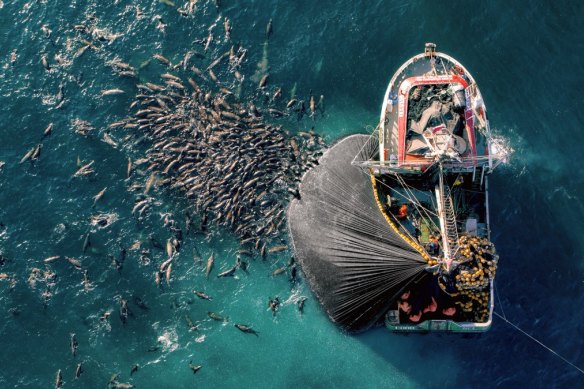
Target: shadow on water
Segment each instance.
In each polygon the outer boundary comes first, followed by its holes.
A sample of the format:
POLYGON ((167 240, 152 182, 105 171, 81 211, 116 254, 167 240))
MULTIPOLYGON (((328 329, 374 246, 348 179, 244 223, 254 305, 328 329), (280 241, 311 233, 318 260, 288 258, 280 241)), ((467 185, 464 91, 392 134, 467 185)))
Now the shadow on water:
MULTIPOLYGON (((453 337, 449 335, 425 334, 394 334, 383 328, 376 328, 355 336, 356 338, 406 375, 413 381, 423 387, 453 387, 456 383, 460 373, 456 357, 452 351, 453 337)), ((474 339, 464 339, 471 343, 474 339)))

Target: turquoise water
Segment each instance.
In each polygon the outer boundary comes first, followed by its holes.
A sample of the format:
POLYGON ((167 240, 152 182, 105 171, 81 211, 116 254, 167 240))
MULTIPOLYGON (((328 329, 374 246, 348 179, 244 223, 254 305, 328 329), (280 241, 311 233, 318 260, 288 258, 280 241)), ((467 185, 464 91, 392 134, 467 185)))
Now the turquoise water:
MULTIPOLYGON (((63 372, 64 387, 105 387, 113 373, 139 388, 184 387, 517 387, 582 387, 583 375, 496 317, 491 331, 477 338, 439 335, 397 336, 380 329, 352 337, 339 332, 327 319, 302 280, 293 288, 284 276, 272 277, 271 272, 288 261, 289 252, 270 255, 268 261, 250 260, 249 272, 222 280, 213 276, 233 264, 238 246, 234 237, 224 230, 189 234, 174 266, 171 284, 160 293, 153 280, 154 269, 165 257, 163 250, 151 249, 152 264, 142 264, 138 251, 129 251, 120 275, 107 258, 152 233, 163 243, 170 236, 158 214, 170 211, 181 224, 187 203, 177 196, 160 195, 150 217, 141 224, 131 215, 135 194, 127 190, 133 180, 126 180, 126 157, 140 151, 106 145, 97 134, 129 113, 136 81, 116 75, 105 63, 116 57, 137 67, 157 52, 177 63, 189 49, 203 50, 197 39, 205 38, 220 15, 232 20, 232 39, 248 49, 248 58, 241 72, 250 80, 264 54, 265 26, 272 17, 274 29, 267 48, 271 85, 281 86, 287 98, 295 84, 297 96, 325 95, 325 117, 282 122, 291 131, 314 128, 329 141, 374 127, 387 81, 404 60, 421 51, 428 40, 466 65, 478 82, 488 108, 492 127, 515 150, 508 164, 496 172, 490 182, 493 237, 501 256, 497 285, 500 298, 496 310, 580 367, 584 366, 583 341, 584 268, 583 263, 584 178, 578 167, 584 125, 581 70, 584 66, 584 8, 579 2, 482 2, 306 1, 222 1, 218 11, 212 1, 199 0, 193 14, 184 18, 172 7, 158 2, 0 1, 0 161, 7 163, 0 171, 0 251, 6 259, 0 270, 17 282, 0 281, 0 386, 5 387, 52 387, 58 368, 63 372), (43 259, 53 255, 79 257, 94 289, 85 292, 82 274, 62 259, 49 266, 59 276, 46 308, 43 303, 44 284, 29 285, 28 278, 33 268, 45 269, 43 259), (74 55, 81 46, 72 26, 85 23, 121 36, 112 42, 100 41, 78 58, 74 55), (118 219, 105 229, 92 228, 92 245, 85 256, 81 251, 91 214, 114 213, 118 219), (18 163, 27 150, 36 145, 49 122, 54 122, 53 134, 44 140, 41 157, 36 163, 18 163), (78 161, 95 161, 96 174, 92 179, 71 180, 78 161), (127 298, 134 315, 124 327, 118 317, 118 299, 127 298), (86 138, 75 133, 71 122, 76 118, 90 122, 96 129, 86 138), (204 261, 213 251, 216 269, 206 281, 203 263, 194 259, 197 252, 204 261), (279 296, 283 303, 276 317, 266 310, 269 297, 279 296), (239 332, 232 323, 247 323, 260 332, 258 337, 239 332), (208 310, 230 316, 227 324, 210 320, 208 310), (123 88, 124 95, 98 97, 102 89, 123 88), (74 358, 69 348, 70 333, 75 333, 80 345, 74 358), (304 314, 299 313, 294 302, 300 296, 308 297, 304 314), (107 186, 105 197, 92 210, 93 196, 107 186), (133 295, 142 298, 150 308, 147 312, 133 304, 133 295), (200 325, 198 331, 188 331, 185 315, 200 325), (199 300, 192 290, 203 290, 215 299, 199 300), (81 361, 85 372, 75 381, 75 368, 81 361), (204 367, 194 376, 188 366, 189 362, 204 367), (45 53, 52 70, 47 72, 40 61, 45 53), (108 323, 98 319, 105 311, 113 311, 108 323), (65 96, 61 107, 57 109, 60 84, 65 96), (160 17, 166 26, 163 32, 156 28, 160 17), (40 28, 45 24, 52 31, 49 38, 40 28), (130 368, 136 363, 140 369, 130 377, 130 368), (137 20, 135 5, 144 15, 137 20), (58 67, 56 54, 65 62, 58 67)), ((224 26, 220 20, 207 59, 193 59, 202 67, 230 47, 219 40, 224 26)), ((165 69, 153 61, 140 72, 140 81, 153 81, 165 69)), ((243 96, 255 94, 250 82, 243 96)))

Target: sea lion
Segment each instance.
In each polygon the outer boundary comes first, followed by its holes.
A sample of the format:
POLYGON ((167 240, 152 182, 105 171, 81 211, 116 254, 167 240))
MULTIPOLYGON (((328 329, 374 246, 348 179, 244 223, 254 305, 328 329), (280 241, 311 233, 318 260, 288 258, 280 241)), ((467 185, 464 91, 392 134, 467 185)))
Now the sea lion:
POLYGON ((63 383, 61 370, 60 368, 57 372, 55 384, 55 388, 58 389, 62 388, 62 383, 63 383))
POLYGON ((75 333, 72 333, 70 339, 70 347, 72 355, 75 357, 76 355, 78 344, 75 333))
POLYGON ((286 268, 287 267, 283 267, 275 269, 272 273, 272 277, 274 277, 281 274, 285 272, 286 268))
POLYGON ((149 308, 142 299, 138 296, 133 296, 133 300, 135 304, 136 305, 141 309, 147 311, 149 310, 149 308))
POLYGON ((69 257, 65 257, 70 264, 74 266, 77 270, 81 270, 82 266, 81 267, 81 262, 77 259, 69 257))
POLYGON ((48 62, 47 56, 46 54, 42 54, 41 58, 41 62, 44 68, 48 71, 50 71, 50 66, 48 62))
POLYGON ((162 263, 159 269, 160 272, 165 272, 166 268, 171 264, 174 258, 172 257, 162 263))
POLYGON ((213 252, 208 259, 207 262, 205 275, 207 279, 209 275, 213 266, 214 261, 214 257, 213 252))
POLYGON ((270 19, 266 27, 266 37, 267 39, 272 35, 273 31, 273 22, 271 18, 270 19))
POLYGON ((35 152, 36 146, 32 148, 22 157, 22 158, 19 163, 21 164, 30 159, 34 152, 35 152))
POLYGON ((235 324, 234 326, 244 333, 253 334, 259 337, 259 332, 256 331, 250 327, 246 325, 240 324, 235 324))
POLYGON ((107 189, 107 187, 106 187, 100 191, 97 195, 93 197, 94 199, 94 204, 93 202, 94 207, 95 205, 104 195, 107 189))
POLYGON ((170 66, 172 65, 170 61, 165 57, 159 54, 155 54, 154 56, 153 54, 153 58, 160 62, 160 63, 165 65, 170 66))
POLYGON ((107 96, 123 94, 126 92, 120 89, 110 89, 108 90, 104 90, 101 92, 101 96, 107 96))
POLYGON ((214 312, 210 312, 209 310, 208 315, 211 319, 218 321, 222 321, 224 322, 228 321, 228 318, 214 312))
POLYGON ((223 272, 218 274, 217 277, 219 278, 224 277, 233 276, 237 268, 237 265, 236 265, 231 268, 223 272))
POLYGON ((280 301, 278 297, 273 298, 275 299, 270 298, 268 305, 268 309, 272 311, 274 317, 280 305, 280 301))
POLYGON ((156 286, 160 288, 162 286, 161 283, 161 274, 158 270, 156 273, 155 271, 155 282, 156 286))
POLYGON ((260 79, 258 86, 259 89, 263 89, 266 86, 269 75, 267 74, 260 79))
POLYGON ((52 257, 45 258, 44 261, 46 263, 50 263, 57 260, 61 258, 61 256, 50 256, 52 257))
POLYGON ((286 245, 278 245, 280 246, 275 246, 269 249, 268 252, 271 253, 276 253, 288 249, 288 246, 286 245))
POLYGON ((53 123, 50 123, 43 132, 43 138, 48 137, 52 132, 54 126, 53 123))
POLYGON ((121 383, 117 381, 113 381, 115 382, 110 382, 109 387, 113 389, 131 389, 135 388, 135 386, 129 383, 121 383))
POLYGON ((127 322, 128 316, 132 314, 128 306, 128 301, 122 298, 120 301, 119 316, 122 323, 124 326, 127 322))
POLYGON ((225 16, 224 22, 225 40, 228 41, 230 40, 230 35, 232 27, 231 26, 230 20, 226 17, 225 16))
POLYGON ((198 291, 194 291, 194 292, 198 297, 202 299, 211 301, 212 299, 213 298, 203 292, 198 291))
POLYGON ((167 285, 171 284, 170 283, 170 280, 172 268, 172 263, 166 268, 165 277, 167 285))
POLYGON ((185 315, 185 319, 187 323, 187 327, 188 326, 190 331, 192 330, 196 331, 198 330, 198 326, 194 324, 191 318, 187 315, 185 315))
POLYGON ((290 280, 293 284, 296 282, 297 278, 297 268, 295 264, 294 263, 291 267, 290 265, 290 280))
POLYGON ((75 377, 76 379, 80 377, 80 376, 83 372, 84 371, 82 367, 82 363, 78 363, 76 369, 75 373, 75 377))
POLYGON ((316 108, 322 113, 320 114, 324 114, 325 108, 324 99, 324 95, 320 95, 320 97, 318 103, 316 104, 316 108))
POLYGON ((304 308, 305 302, 307 299, 306 297, 303 297, 299 299, 297 303, 298 304, 298 308, 301 314, 304 312, 304 308))
POLYGON ((43 146, 44 145, 40 144, 38 145, 37 145, 32 154, 30 157, 30 160, 33 161, 37 160, 40 157, 42 148, 43 146))
POLYGON ((83 282, 84 290, 87 292, 91 291, 93 288, 88 277, 88 270, 84 270, 83 275, 83 282))
POLYGON ((73 177, 79 177, 86 176, 95 172, 94 171, 92 167, 95 161, 92 161, 80 167, 73 175, 73 177))
POLYGON ((82 253, 85 254, 87 250, 90 246, 91 245, 90 236, 90 232, 88 232, 85 236, 82 249, 82 253))
POLYGON ((128 158, 127 171, 127 178, 131 178, 130 177, 132 173, 132 171, 133 165, 132 167, 132 162, 131 158, 128 158))
POLYGON ((194 374, 198 372, 202 367, 201 365, 194 365, 193 366, 192 361, 189 362, 189 367, 193 372, 194 374))

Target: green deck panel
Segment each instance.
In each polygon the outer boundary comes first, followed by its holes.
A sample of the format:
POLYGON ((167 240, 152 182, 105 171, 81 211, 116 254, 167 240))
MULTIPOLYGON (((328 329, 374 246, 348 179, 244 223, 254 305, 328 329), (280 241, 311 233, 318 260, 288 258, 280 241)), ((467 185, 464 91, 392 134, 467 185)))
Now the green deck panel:
POLYGON ((420 242, 424 244, 429 243, 430 232, 431 230, 429 225, 426 219, 422 219, 422 221, 420 227, 420 231, 421 233, 420 238, 420 242))

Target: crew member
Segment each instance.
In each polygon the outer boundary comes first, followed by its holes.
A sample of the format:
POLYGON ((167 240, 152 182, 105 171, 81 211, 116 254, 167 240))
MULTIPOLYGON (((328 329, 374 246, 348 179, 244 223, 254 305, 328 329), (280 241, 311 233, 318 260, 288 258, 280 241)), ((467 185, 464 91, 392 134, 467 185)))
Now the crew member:
POLYGON ((407 204, 402 204, 398 212, 397 218, 401 220, 401 219, 405 219, 408 215, 408 208, 407 204))

